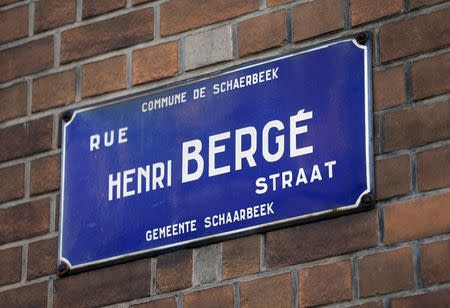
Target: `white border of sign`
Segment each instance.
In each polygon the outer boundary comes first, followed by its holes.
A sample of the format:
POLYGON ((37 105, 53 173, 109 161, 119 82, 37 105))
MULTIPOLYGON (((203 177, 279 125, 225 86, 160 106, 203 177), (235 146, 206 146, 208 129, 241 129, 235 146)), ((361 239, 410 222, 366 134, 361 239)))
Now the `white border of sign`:
MULTIPOLYGON (((371 191, 373 187, 373 182, 371 181, 373 173, 372 163, 373 159, 372 154, 372 138, 371 97, 372 99, 370 84, 371 79, 369 67, 370 62, 368 46, 359 44, 355 39, 346 39, 309 49, 260 62, 245 66, 229 71, 225 71, 217 75, 213 75, 186 83, 187 84, 196 82, 227 74, 260 65, 314 51, 326 48, 333 45, 350 41, 357 47, 364 50, 364 56, 365 116, 365 138, 366 160, 366 181, 367 187, 360 195, 354 204, 319 212, 294 217, 269 223, 263 224, 222 233, 172 244, 112 257, 95 261, 72 266, 69 260, 62 256, 62 241, 64 229, 63 223, 64 211, 64 199, 65 159, 66 129, 71 123, 77 114, 90 110, 122 102, 130 98, 124 99, 99 106, 90 107, 74 111, 72 119, 64 125, 62 139, 61 199, 60 204, 60 228, 58 258, 58 264, 63 261, 69 266, 69 270, 73 270, 96 265, 148 253, 186 245, 192 243, 223 237, 229 235, 243 233, 249 231, 286 223, 329 214, 333 212, 354 209, 358 207, 361 201, 362 197, 371 191)), ((135 95, 138 97, 143 95, 135 95)))

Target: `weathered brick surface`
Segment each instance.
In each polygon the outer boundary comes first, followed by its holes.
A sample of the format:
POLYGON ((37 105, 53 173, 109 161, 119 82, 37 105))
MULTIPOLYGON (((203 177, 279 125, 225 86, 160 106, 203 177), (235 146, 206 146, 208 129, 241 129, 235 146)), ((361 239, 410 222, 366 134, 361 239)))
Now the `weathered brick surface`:
POLYGON ((153 39, 153 8, 148 8, 99 22, 64 31, 61 36, 61 62, 66 63, 75 60, 134 45, 153 39))
POLYGON ((27 87, 26 83, 20 83, 7 88, 0 89, 0 122, 26 115, 27 109, 27 87))
POLYGON ((55 219, 55 231, 58 231, 59 229, 59 223, 60 223, 59 219, 60 201, 61 198, 59 194, 56 195, 56 199, 55 219))
POLYGON ((445 101, 434 104, 417 106, 385 114, 384 127, 384 151, 387 152, 402 149, 406 149, 427 143, 445 139, 450 137, 450 123, 448 120, 450 117, 450 101, 445 101))
POLYGON ((106 93, 126 88, 126 60, 125 56, 117 56, 108 59, 84 65, 82 71, 83 78, 82 79, 82 97, 87 97, 106 93))
POLYGON ((450 186, 450 146, 445 146, 443 147, 421 152, 417 154, 417 182, 419 190, 423 191, 441 188, 448 186, 450 186))
POLYGON ((35 112, 48 109, 55 107, 67 105, 75 101, 75 70, 70 70, 68 71, 62 72, 39 78, 33 81, 33 86, 32 111, 35 112))
POLYGON ((450 53, 445 54, 421 60, 412 64, 413 95, 415 100, 446 93, 450 91, 450 53))
POLYGON ((13 3, 17 1, 18 0, 0 0, 0 5, 5 5, 13 3))
POLYGON ((46 117, 34 120, 25 123, 7 127, 0 130, 0 162, 11 159, 18 158, 45 151, 51 149, 52 138, 53 116, 48 116, 46 117))
POLYGON ((156 289, 157 293, 162 293, 176 290, 190 287, 192 284, 192 261, 193 263, 192 254, 193 254, 192 250, 182 250, 161 255, 157 258, 156 289))
POLYGON ((172 42, 164 43, 159 45, 137 50, 133 52, 133 69, 132 67, 133 84, 138 84, 170 77, 175 76, 178 72, 178 44, 177 40, 172 42))
POLYGON ((431 285, 450 281, 450 240, 443 240, 445 241, 440 241, 422 245, 421 248, 421 257, 420 259, 421 263, 420 267, 422 274, 422 280, 425 285, 431 285))
POLYGON ((220 254, 221 252, 219 243, 200 247, 194 250, 194 284, 204 284, 216 281, 220 278, 221 268, 221 262, 220 254))
POLYGON ((436 4, 443 2, 445 2, 445 0, 410 0, 410 9, 412 9, 419 8, 419 7, 431 5, 436 4))
POLYGON ((256 17, 243 21, 238 24, 238 38, 239 56, 243 56, 249 54, 284 45, 287 41, 286 16, 286 10, 281 10, 276 12, 256 17))
POLYGON ((443 193, 436 195, 430 196, 404 201, 398 202, 390 206, 384 207, 384 240, 387 244, 427 237, 437 234, 441 234, 450 232, 450 193, 443 193))
POLYGON ((53 67, 53 37, 46 37, 16 47, 0 51, 0 82, 4 82, 10 80, 23 76, 35 73, 53 67))
POLYGON ((134 299, 148 296, 150 292, 150 259, 142 260, 120 265, 110 267, 64 278, 59 279, 55 281, 54 303, 55 307, 88 307, 105 305, 134 299))
POLYGON ((22 287, 15 289, 10 290, 0 293, 0 303, 5 307, 47 307, 48 287, 48 282, 42 282, 22 287))
POLYGON ((196 28, 206 25, 221 21, 247 13, 257 10, 259 6, 259 0, 249 0, 245 1, 237 0, 211 0, 207 1, 191 0, 172 0, 163 3, 160 8, 161 12, 161 35, 166 36, 196 28))
POLYGON ((155 1, 157 0, 133 0, 132 3, 134 5, 138 5, 144 3, 155 1))
POLYGON ((136 305, 132 305, 131 307, 136 308, 177 308, 177 305, 175 297, 170 297, 168 298, 160 299, 136 305))
POLYGON ((384 303, 381 301, 377 301, 379 302, 370 302, 358 305, 352 306, 350 307, 353 308, 382 308, 384 307, 384 303))
POLYGON ((308 307, 339 302, 352 299, 352 268, 350 260, 347 260, 336 263, 317 266, 299 270, 299 289, 300 307, 308 307))
POLYGON ((262 278, 254 280, 242 282, 240 286, 240 307, 244 308, 255 307, 291 307, 292 301, 292 290, 290 273, 286 273, 262 278))
POLYGON ((225 61, 231 60, 233 57, 233 53, 232 30, 230 26, 226 26, 218 28, 212 30, 188 36, 185 41, 185 62, 186 70, 190 70, 225 61))
POLYGON ((378 242, 378 222, 375 210, 374 211, 353 215, 320 222, 312 223, 267 233, 267 266, 270 268, 280 267, 305 262, 330 256, 338 255, 370 247, 376 246, 378 242))
POLYGON ((0 275, 0 286, 1 286, 21 281, 22 252, 22 247, 15 247, 7 249, 3 250, 0 250, 0 271, 3 275, 0 275))
POLYGON ((49 232, 50 210, 50 199, 42 199, 40 200, 31 202, 3 209, 0 209, 0 244, 11 242, 35 236, 49 232))
POLYGON ((360 287, 360 293, 362 297, 366 297, 413 288, 414 286, 414 276, 412 256, 412 249, 408 247, 380 253, 363 257, 359 261, 360 287))
POLYGON ((376 198, 379 200, 399 195, 408 194, 411 190, 411 177, 410 158, 408 154, 395 157, 375 161, 375 170, 376 192, 376 198))
POLYGON ((24 196, 24 175, 25 171, 24 164, 19 164, 13 166, 2 168, 0 170, 0 179, 2 179, 0 187, 0 203, 3 202, 21 198, 24 196))
POLYGON ((380 146, 380 123, 381 117, 378 115, 374 115, 373 120, 373 148, 374 154, 379 154, 381 153, 380 146))
POLYGON ((402 65, 387 69, 381 71, 375 71, 373 74, 373 90, 374 110, 376 111, 396 106, 406 101, 406 88, 404 67, 402 65))
POLYGON ((222 308, 233 307, 233 287, 230 285, 226 285, 224 286, 216 287, 203 290, 186 294, 184 298, 184 308, 209 307, 213 307, 222 308))
POLYGON ((222 273, 223 279, 228 279, 259 272, 260 266, 260 235, 254 235, 223 242, 222 247, 222 273))
POLYGON ((269 7, 285 4, 290 2, 293 0, 267 0, 267 6, 269 7))
POLYGON ((28 36, 28 5, 24 5, 19 7, 4 11, 0 13, 0 44, 21 38, 28 36))
POLYGON ((83 0, 83 6, 82 13, 83 19, 103 14, 109 12, 117 10, 121 8, 124 8, 126 4, 126 0, 83 0))
POLYGON ((392 299, 391 304, 391 308, 419 308, 426 307, 443 308, 447 308, 450 301, 450 288, 441 290, 427 293, 423 294, 409 296, 401 298, 396 298, 392 299))
POLYGON ((54 28, 71 23, 75 22, 76 12, 76 0, 40 0, 35 2, 35 32, 40 32, 45 30, 54 28))
POLYGON ((448 17, 450 13, 450 8, 446 8, 429 14, 422 15, 383 26, 380 31, 381 51, 382 62, 385 62, 422 52, 443 47, 450 43, 449 21, 448 17))
POLYGON ((299 41, 343 28, 344 24, 344 16, 343 1, 339 0, 317 0, 305 3, 293 8, 293 41, 299 41))
POLYGON ((381 0, 351 0, 350 3, 351 19, 352 25, 357 25, 388 16, 400 13, 403 7, 403 0, 393 0, 389 1, 381 0))
POLYGON ((28 256, 27 275, 27 279, 30 280, 47 275, 56 274, 58 242, 58 238, 53 238, 44 240, 43 240, 29 244, 28 256))

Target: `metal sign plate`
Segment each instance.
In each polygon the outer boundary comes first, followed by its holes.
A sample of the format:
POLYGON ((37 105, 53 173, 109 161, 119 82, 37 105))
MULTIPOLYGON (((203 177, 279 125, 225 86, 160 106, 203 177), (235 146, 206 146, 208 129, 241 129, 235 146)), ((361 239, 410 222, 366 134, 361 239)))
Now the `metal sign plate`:
POLYGON ((76 111, 71 120, 63 125, 63 161, 59 260, 72 269, 189 244, 214 238, 239 234, 297 220, 359 208, 362 197, 372 192, 370 48, 350 38, 320 47, 246 65, 200 80, 154 93, 146 94, 105 105, 76 111))

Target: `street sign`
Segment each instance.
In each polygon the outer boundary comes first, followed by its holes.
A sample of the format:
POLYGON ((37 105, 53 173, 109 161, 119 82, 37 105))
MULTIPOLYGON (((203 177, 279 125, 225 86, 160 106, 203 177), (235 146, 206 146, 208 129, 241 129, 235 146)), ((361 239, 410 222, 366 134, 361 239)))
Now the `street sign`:
POLYGON ((100 106, 75 111, 71 119, 63 124, 62 165, 61 228, 59 258, 65 268, 71 270, 132 256, 174 248, 220 237, 233 236, 303 219, 359 209, 363 199, 367 202, 372 191, 371 106, 371 67, 370 46, 348 39, 319 47, 248 64, 189 83, 100 106))

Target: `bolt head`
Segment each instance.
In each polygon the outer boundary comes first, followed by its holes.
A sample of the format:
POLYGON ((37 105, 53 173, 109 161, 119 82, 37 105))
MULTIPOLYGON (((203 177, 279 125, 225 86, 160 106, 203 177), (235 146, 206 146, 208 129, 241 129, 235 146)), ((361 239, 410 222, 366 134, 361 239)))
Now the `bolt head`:
POLYGON ((359 44, 365 44, 367 41, 369 37, 367 32, 361 32, 356 35, 356 39, 359 44))
POLYGON ((62 262, 62 263, 59 264, 57 268, 57 272, 60 274, 65 274, 67 272, 68 268, 67 264, 66 264, 62 262))
POLYGON ((72 112, 68 111, 64 113, 62 117, 62 118, 65 122, 69 122, 72 118, 72 112))

